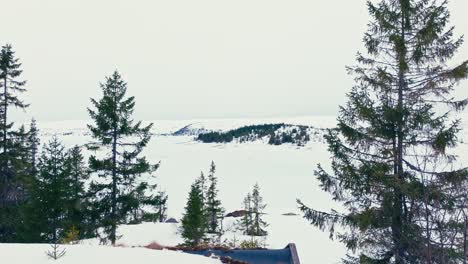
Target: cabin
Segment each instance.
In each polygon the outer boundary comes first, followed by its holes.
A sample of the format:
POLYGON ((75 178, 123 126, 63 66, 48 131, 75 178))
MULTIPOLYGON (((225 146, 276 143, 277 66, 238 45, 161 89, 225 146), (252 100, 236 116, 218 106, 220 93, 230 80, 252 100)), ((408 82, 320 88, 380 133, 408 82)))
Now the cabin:
POLYGON ((246 250, 242 249, 224 250, 214 250, 206 249, 208 250, 185 251, 187 253, 213 257, 214 256, 220 258, 224 263, 243 264, 300 264, 299 258, 295 244, 291 243, 283 249, 252 249, 246 250))

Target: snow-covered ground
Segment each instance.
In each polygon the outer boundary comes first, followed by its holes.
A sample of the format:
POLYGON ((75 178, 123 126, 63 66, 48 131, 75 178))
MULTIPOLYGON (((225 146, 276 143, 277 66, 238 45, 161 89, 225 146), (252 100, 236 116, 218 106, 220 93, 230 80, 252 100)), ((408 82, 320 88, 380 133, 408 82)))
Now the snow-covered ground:
MULTIPOLYGON (((219 182, 220 198, 227 212, 241 209, 241 201, 255 183, 259 183, 264 200, 268 205, 266 209, 269 235, 265 243, 271 248, 283 248, 289 243, 296 243, 302 263, 337 263, 345 253, 344 247, 336 241, 330 241, 328 234, 320 231, 303 219, 298 210, 296 200, 298 198, 308 205, 316 209, 327 210, 336 206, 327 193, 321 191, 313 174, 317 164, 322 163, 326 169, 329 165, 330 154, 326 151, 326 145, 318 141, 311 141, 304 147, 289 145, 273 146, 260 142, 217 144, 206 144, 194 141, 194 136, 171 136, 170 134, 188 125, 194 128, 213 130, 226 130, 246 125, 272 123, 283 123, 313 126, 319 128, 332 127, 335 122, 334 117, 303 117, 299 118, 281 118, 257 120, 252 119, 164 121, 155 121, 154 136, 145 152, 149 160, 155 163, 161 160, 161 166, 157 173, 159 186, 169 194, 169 217, 181 218, 190 186, 201 170, 207 171, 212 160, 216 163, 219 182), (298 213, 298 216, 284 216, 283 213, 298 213)), ((182 241, 177 231, 179 226, 172 224, 156 224, 147 223, 140 225, 120 227, 119 232, 122 236, 120 243, 131 246, 143 246, 153 242, 168 246, 176 245, 182 241)), ((55 134, 68 146, 85 144, 90 139, 86 129, 86 122, 80 121, 63 121, 65 122, 39 123, 39 127, 43 133, 43 143, 55 134)), ((463 143, 457 152, 466 153, 467 145, 463 143)), ((224 239, 231 239, 235 233, 231 232, 226 235, 224 239)), ((467 130, 460 138, 465 138, 467 130)), ((189 263, 187 262, 167 262, 171 263, 189 263)))
POLYGON ((45 252, 50 251, 51 247, 45 244, 0 244, 0 254, 2 263, 15 264, 49 264, 53 263, 60 264, 106 263, 119 264, 127 264, 131 263, 146 264, 181 264, 185 263, 196 264, 220 264, 221 262, 215 259, 166 250, 152 250, 144 248, 116 247, 103 246, 71 245, 61 246, 60 249, 65 249, 66 253, 63 257, 57 260, 50 259, 45 252))

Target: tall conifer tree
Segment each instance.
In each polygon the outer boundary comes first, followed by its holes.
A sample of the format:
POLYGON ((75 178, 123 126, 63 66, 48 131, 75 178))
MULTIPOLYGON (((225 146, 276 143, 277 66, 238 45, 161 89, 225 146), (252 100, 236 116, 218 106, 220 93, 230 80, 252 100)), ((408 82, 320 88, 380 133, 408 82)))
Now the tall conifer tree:
POLYGON ((255 236, 265 236, 269 233, 265 230, 268 225, 264 218, 266 205, 263 201, 263 199, 260 193, 260 188, 257 182, 253 188, 252 192, 249 192, 243 201, 244 205, 245 214, 241 222, 241 226, 243 230, 246 235, 255 236))
POLYGON ((0 215, 0 242, 14 241, 16 234, 14 223, 18 222, 18 212, 22 192, 20 188, 24 187, 19 184, 20 180, 16 171, 22 170, 24 167, 18 168, 14 166, 22 165, 16 161, 22 158, 14 155, 23 151, 16 151, 14 144, 17 144, 19 135, 17 131, 13 131, 13 122, 9 120, 10 107, 24 109, 28 106, 20 99, 19 94, 26 91, 24 87, 25 81, 20 80, 22 72, 21 65, 16 57, 11 45, 6 45, 1 48, 0 55, 0 211, 3 211, 0 215))
POLYGON ((185 240, 185 244, 192 246, 196 246, 200 244, 205 236, 206 230, 206 221, 205 210, 203 202, 203 195, 199 179, 193 184, 192 184, 191 188, 185 209, 185 212, 181 222, 182 226, 182 236, 185 240))
POLYGON ((29 133, 28 131, 27 145, 29 152, 29 158, 30 168, 31 166, 30 175, 35 176, 38 170, 37 167, 37 162, 39 154, 40 139, 39 138, 39 131, 37 127, 36 119, 32 119, 30 124, 29 133))
POLYGON ((243 208, 245 212, 240 223, 241 229, 244 233, 244 234, 248 235, 252 233, 252 225, 253 221, 252 216, 252 197, 250 191, 246 196, 243 201, 243 208))
POLYGON ((69 230, 73 228, 78 232, 80 237, 85 237, 91 228, 86 225, 86 215, 88 208, 86 207, 87 201, 87 194, 85 190, 85 183, 89 176, 88 168, 86 166, 80 146, 75 146, 67 151, 66 164, 69 175, 70 183, 69 187, 71 192, 69 194, 69 219, 67 229, 69 230))
POLYGON ((216 233, 220 232, 220 220, 222 219, 224 211, 221 206, 221 202, 218 198, 217 178, 215 174, 216 172, 216 164, 212 161, 209 172, 208 177, 208 182, 209 184, 206 195, 206 201, 205 208, 207 216, 207 233, 216 233))
POLYGON ((251 206, 251 211, 252 217, 251 215, 252 222, 251 231, 251 235, 258 236, 264 236, 268 234, 265 228, 269 225, 264 221, 263 216, 265 215, 265 211, 266 205, 263 201, 263 197, 260 194, 260 188, 258 184, 259 183, 256 183, 252 191, 251 198, 252 205, 251 206))
POLYGON ((91 99, 93 109, 88 109, 94 124, 88 126, 94 141, 87 146, 91 150, 101 150, 101 155, 92 155, 89 160, 89 168, 98 174, 101 179, 92 183, 90 189, 91 194, 96 195, 95 208, 100 211, 101 223, 112 244, 115 244, 117 224, 126 222, 135 205, 134 201, 142 182, 138 180, 139 176, 152 173, 158 166, 152 165, 140 154, 151 138, 150 130, 153 124, 145 126, 140 122, 136 122, 132 119, 135 103, 134 97, 126 97, 127 85, 116 70, 111 76, 106 78, 105 82, 101 84, 103 95, 101 99, 97 100, 91 99))
POLYGON ((55 136, 44 148, 40 158, 40 167, 33 188, 32 197, 33 215, 29 216, 36 221, 34 224, 37 228, 36 232, 39 233, 42 241, 47 242, 57 243, 63 235, 63 230, 66 230, 70 221, 70 213, 72 197, 71 196, 73 192, 70 171, 67 165, 67 158, 65 148, 55 136))
POLYGON ((344 204, 346 211, 339 213, 335 211, 327 213, 314 210, 300 203, 305 216, 315 225, 323 229, 328 228, 334 236, 336 224, 345 228, 336 236, 351 250, 360 256, 348 260, 363 263, 459 263, 463 251, 460 246, 438 244, 436 234, 427 236, 425 230, 445 226, 443 231, 461 239, 462 234, 454 227, 460 224, 434 221, 423 219, 427 212, 434 215, 457 214, 453 205, 460 202, 460 198, 448 195, 453 186, 466 186, 467 172, 464 168, 456 169, 455 157, 448 150, 457 145, 457 133, 460 129, 460 121, 454 118, 453 113, 464 109, 468 100, 455 100, 451 94, 456 84, 468 75, 468 62, 449 67, 449 62, 464 40, 453 37, 453 27, 449 27, 449 13, 446 0, 381 0, 368 2, 368 9, 372 18, 363 40, 368 53, 357 55, 358 65, 347 69, 355 78, 356 84, 348 95, 348 103, 340 109, 337 128, 329 130, 326 138, 332 157, 332 173, 328 172, 319 165, 315 173, 321 183, 322 189, 332 194, 335 200, 344 204), (446 164, 443 166, 421 166, 423 160, 425 164, 446 164), (426 252, 434 252, 432 257, 427 257, 426 252), (455 168, 446 172, 443 168, 455 168))

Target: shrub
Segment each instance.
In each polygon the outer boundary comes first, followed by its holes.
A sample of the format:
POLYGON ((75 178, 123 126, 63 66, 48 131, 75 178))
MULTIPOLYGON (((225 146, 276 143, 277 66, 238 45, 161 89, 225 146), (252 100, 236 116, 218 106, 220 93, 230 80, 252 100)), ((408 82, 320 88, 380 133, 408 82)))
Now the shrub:
POLYGON ((254 239, 250 240, 245 240, 240 243, 240 248, 243 249, 256 249, 261 248, 260 242, 254 239))

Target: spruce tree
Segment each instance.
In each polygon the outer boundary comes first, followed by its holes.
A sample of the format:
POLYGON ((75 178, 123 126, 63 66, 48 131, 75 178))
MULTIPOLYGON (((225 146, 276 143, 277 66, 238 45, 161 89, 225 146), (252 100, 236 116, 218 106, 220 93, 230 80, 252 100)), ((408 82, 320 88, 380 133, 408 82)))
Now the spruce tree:
POLYGON ((200 244, 205 236, 206 230, 206 220, 204 206, 203 201, 204 199, 199 179, 194 184, 192 184, 191 188, 185 209, 185 212, 181 222, 182 226, 182 236, 184 239, 186 244, 190 246, 196 246, 200 244))
POLYGON ((267 231, 264 229, 269 225, 263 220, 263 215, 265 215, 264 211, 267 205, 263 203, 263 199, 261 195, 260 194, 260 188, 258 184, 258 183, 253 186, 254 187, 252 191, 251 198, 252 205, 251 206, 251 212, 252 216, 251 217, 252 224, 250 232, 251 230, 251 235, 258 236, 263 236, 267 235, 267 231))
POLYGON ((344 204, 344 211, 320 212, 299 203, 307 219, 322 229, 328 228, 332 237, 337 236, 358 257, 349 257, 348 262, 373 263, 460 263, 464 251, 460 246, 437 243, 439 235, 450 231, 451 237, 462 239, 462 232, 454 227, 463 223, 429 220, 424 216, 428 213, 434 216, 459 214, 454 206, 461 200, 449 194, 454 186, 466 186, 467 170, 456 166, 456 157, 448 151, 457 144, 457 133, 460 129, 460 122, 453 114, 465 108, 468 100, 455 100, 451 93, 458 82, 468 76, 468 62, 449 67, 449 62, 463 42, 461 38, 453 38, 453 27, 449 27, 449 13, 446 1, 410 0, 381 0, 368 2, 368 9, 372 18, 363 40, 367 53, 357 55, 357 65, 347 69, 355 78, 355 85, 348 94, 348 102, 340 109, 337 128, 329 130, 325 137, 332 156, 332 174, 319 165, 315 173, 323 190, 332 193, 333 199, 344 204), (443 228, 440 234, 425 231, 443 228))
POLYGON ((134 97, 126 97, 127 85, 116 70, 111 76, 106 78, 105 82, 100 85, 104 96, 98 100, 90 99, 94 109, 88 109, 90 116, 95 123, 88 126, 94 141, 87 145, 89 149, 95 151, 100 150, 100 155, 91 155, 88 167, 100 177, 100 181, 93 181, 90 187, 90 193, 96 197, 93 207, 99 212, 102 226, 108 239, 114 244, 116 240, 116 230, 118 224, 127 222, 133 209, 138 205, 134 203, 137 190, 142 186, 143 182, 139 179, 141 175, 150 174, 158 167, 151 164, 140 154, 151 138, 150 130, 153 124, 145 126, 140 122, 136 122, 132 119, 135 103, 134 97))
POLYGON ((244 234, 248 235, 252 233, 252 225, 253 221, 252 216, 252 197, 250 191, 246 196, 243 201, 244 214, 243 216, 240 224, 241 228, 240 228, 244 233, 244 234))
POLYGON ((205 207, 207 218, 207 233, 218 233, 220 230, 220 219, 222 219, 224 211, 221 206, 221 202, 218 198, 217 179, 216 174, 215 176, 216 168, 215 164, 212 160, 208 176, 208 180, 209 184, 206 195, 206 202, 205 207))
POLYGON ((37 163, 39 152, 40 141, 39 136, 39 131, 37 127, 36 120, 32 119, 30 124, 29 133, 28 131, 27 145, 29 152, 29 161, 31 169, 30 172, 31 176, 35 176, 38 170, 37 167, 37 163))
POLYGON ((21 64, 16 57, 11 45, 4 45, 0 52, 0 77, 1 93, 0 91, 1 115, 0 133, 1 139, 1 160, 2 182, 4 187, 0 201, 6 202, 8 189, 9 188, 8 184, 13 181, 13 174, 11 166, 11 154, 9 150, 11 143, 10 137, 12 132, 13 122, 10 122, 8 114, 11 106, 16 108, 25 109, 28 105, 23 102, 17 95, 26 91, 24 87, 26 82, 19 80, 22 73, 21 64))
POLYGON ((19 94, 25 92, 25 81, 19 80, 22 73, 21 64, 16 57, 11 45, 6 45, 1 48, 0 55, 0 210, 2 213, 0 216, 0 242, 6 242, 15 240, 15 230, 14 223, 19 221, 18 217, 19 207, 22 191, 18 189, 20 186, 16 171, 24 169, 15 167, 19 165, 16 161, 22 158, 14 155, 21 151, 15 151, 15 139, 20 136, 13 129, 13 122, 9 120, 10 107, 24 109, 28 106, 19 98, 19 94))
POLYGON ((24 126, 25 125, 21 125, 18 130, 11 132, 12 139, 12 143, 11 147, 9 151, 11 160, 10 161, 14 170, 14 180, 13 185, 15 196, 15 200, 18 207, 19 207, 27 200, 28 196, 28 188, 31 183, 32 178, 31 173, 31 165, 29 144, 29 134, 24 126))
POLYGON ((265 236, 269 233, 265 230, 268 225, 262 216, 266 214, 265 213, 266 204, 263 203, 263 199, 260 194, 260 188, 257 182, 253 188, 252 192, 249 192, 246 196, 243 201, 245 214, 241 222, 241 227, 244 232, 244 234, 252 236, 265 236))
POLYGON ((41 237, 42 241, 50 243, 55 243, 60 240, 63 234, 63 230, 67 228, 70 220, 69 216, 70 204, 73 192, 71 181, 71 177, 67 160, 66 152, 63 146, 55 136, 44 148, 39 161, 40 168, 36 177, 32 194, 32 202, 34 213, 33 218, 37 221, 35 224, 41 237))
POLYGON ((85 190, 85 185, 86 181, 89 177, 88 169, 87 169, 81 149, 79 146, 75 146, 67 151, 66 162, 66 168, 69 174, 69 189, 72 191, 68 194, 69 198, 69 212, 67 227, 67 231, 73 229, 77 231, 80 238, 87 237, 91 227, 87 226, 86 222, 87 204, 87 194, 85 190))
POLYGON ((42 242, 39 232, 39 219, 34 217, 38 216, 32 203, 35 194, 34 191, 37 173, 33 175, 31 156, 30 132, 27 132, 24 126, 20 126, 19 129, 10 133, 12 144, 10 148, 10 153, 12 168, 14 168, 14 181, 12 185, 15 190, 16 196, 15 198, 16 202, 14 205, 9 207, 9 212, 7 215, 11 222, 11 227, 14 232, 14 234, 12 242, 42 242))
POLYGON ((203 204, 207 203, 206 202, 207 193, 208 189, 207 183, 207 179, 203 171, 201 171, 199 176, 196 181, 200 188, 202 194, 203 200, 203 204))

